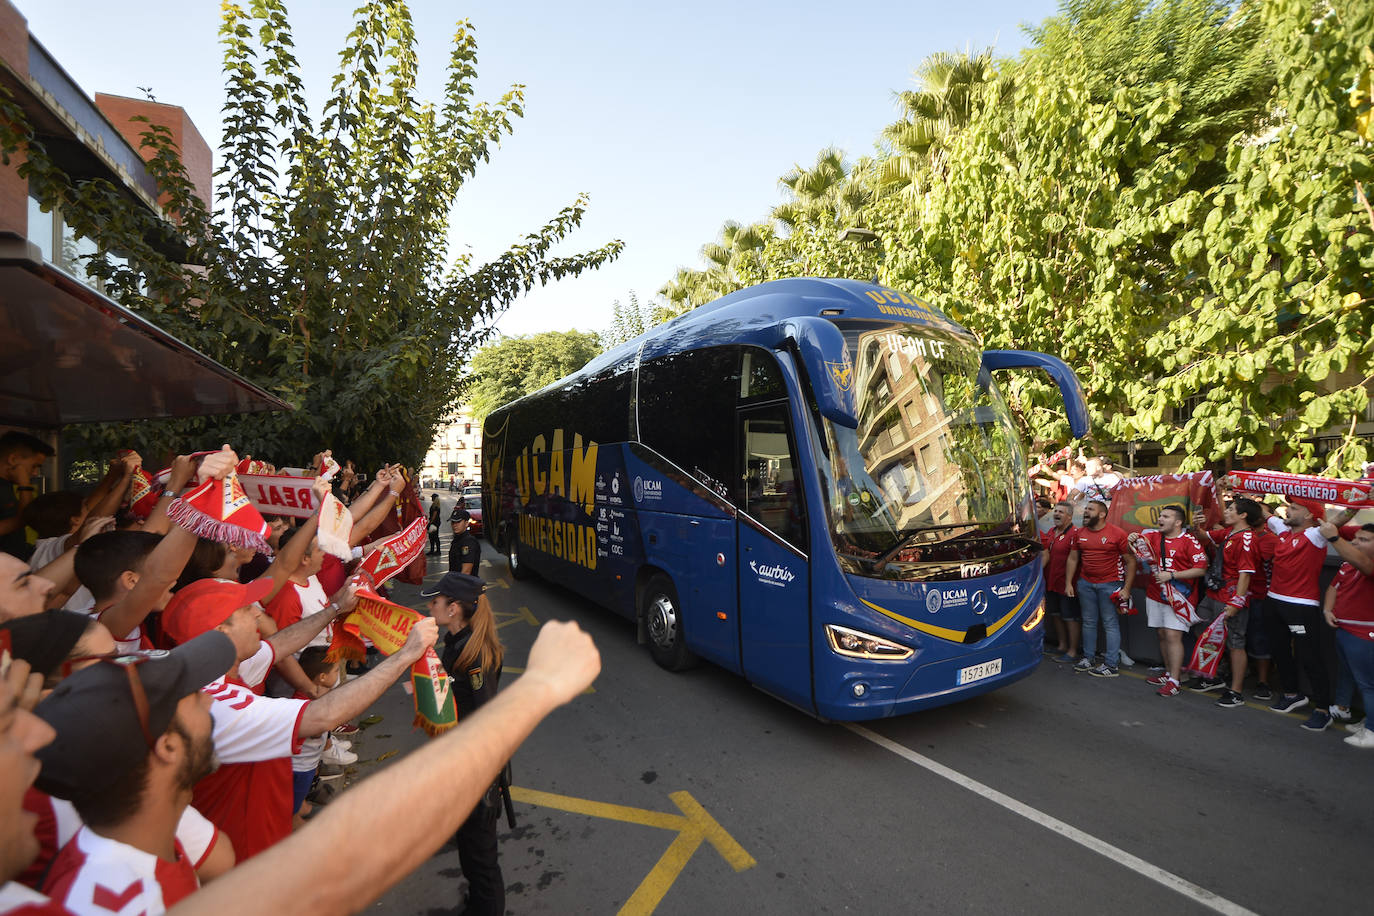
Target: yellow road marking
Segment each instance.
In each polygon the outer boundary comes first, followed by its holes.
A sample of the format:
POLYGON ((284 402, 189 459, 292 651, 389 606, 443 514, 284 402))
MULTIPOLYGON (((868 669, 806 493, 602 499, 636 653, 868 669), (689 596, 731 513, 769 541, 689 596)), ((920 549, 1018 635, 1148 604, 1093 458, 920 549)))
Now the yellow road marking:
POLYGON ((619 912, 620 916, 645 916, 655 910, 703 841, 708 842, 737 873, 757 865, 756 860, 686 791, 672 792, 669 797, 682 813, 681 815, 566 796, 520 787, 511 787, 512 798, 523 803, 584 815, 673 831, 678 834, 619 912))
POLYGON ((524 622, 533 627, 538 628, 540 623, 527 606, 521 606, 515 611, 492 611, 499 622, 495 625, 497 629, 516 623, 524 622))

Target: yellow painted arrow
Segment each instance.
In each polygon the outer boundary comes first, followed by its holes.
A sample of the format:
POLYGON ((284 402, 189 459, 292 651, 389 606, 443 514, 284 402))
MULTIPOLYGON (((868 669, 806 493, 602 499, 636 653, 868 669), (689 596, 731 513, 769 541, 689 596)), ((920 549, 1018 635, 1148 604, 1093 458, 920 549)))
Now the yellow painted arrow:
POLYGON ((528 804, 673 831, 678 835, 619 912, 620 916, 646 916, 654 911, 703 841, 710 843, 737 873, 758 864, 687 791, 672 792, 669 797, 682 813, 680 815, 571 797, 520 787, 511 787, 512 799, 528 804))
POLYGON ((497 629, 516 623, 524 622, 535 628, 539 627, 540 623, 527 606, 521 606, 515 611, 493 611, 494 615, 498 621, 496 625, 497 629))

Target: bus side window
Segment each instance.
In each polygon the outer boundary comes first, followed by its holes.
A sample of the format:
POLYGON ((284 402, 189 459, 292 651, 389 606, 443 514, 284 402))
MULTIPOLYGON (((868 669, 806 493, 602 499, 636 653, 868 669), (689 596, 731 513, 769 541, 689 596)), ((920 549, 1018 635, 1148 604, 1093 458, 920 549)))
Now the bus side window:
POLYGON ((638 410, 640 437, 642 441, 722 495, 728 491, 734 474, 732 417, 740 385, 738 347, 718 347, 672 354, 646 361, 640 368, 638 410))
POLYGON ((804 503, 796 471, 796 465, 790 445, 787 406, 785 402, 740 411, 743 482, 741 497, 742 509, 779 537, 805 551, 808 545, 804 503))

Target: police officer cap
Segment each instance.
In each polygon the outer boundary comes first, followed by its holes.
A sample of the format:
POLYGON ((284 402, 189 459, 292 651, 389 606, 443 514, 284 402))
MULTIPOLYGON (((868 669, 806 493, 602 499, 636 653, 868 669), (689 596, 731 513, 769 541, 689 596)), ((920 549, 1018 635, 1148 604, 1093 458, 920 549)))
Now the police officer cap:
POLYGON ((481 578, 456 572, 448 572, 434 586, 421 591, 421 596, 427 598, 441 595, 464 604, 473 604, 486 587, 481 578))

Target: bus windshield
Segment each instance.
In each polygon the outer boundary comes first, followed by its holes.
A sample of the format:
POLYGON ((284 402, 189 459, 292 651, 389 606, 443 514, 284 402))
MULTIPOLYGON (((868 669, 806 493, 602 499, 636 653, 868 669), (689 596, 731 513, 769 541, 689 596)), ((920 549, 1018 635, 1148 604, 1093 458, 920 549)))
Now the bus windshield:
POLYGON ((930 327, 837 319, 851 357, 859 426, 856 431, 821 420, 827 460, 821 461, 831 537, 846 571, 864 576, 903 579, 953 579, 996 572, 1023 564, 1037 549, 1028 480, 1018 438, 1005 404, 988 372, 981 368, 981 351, 973 339, 930 327))

